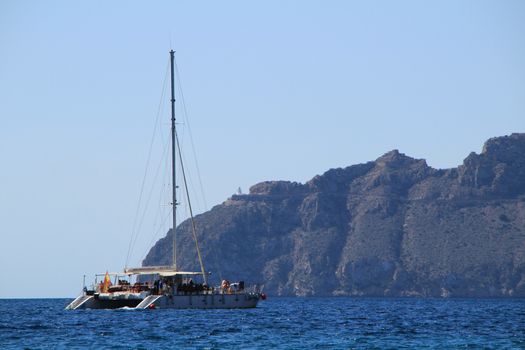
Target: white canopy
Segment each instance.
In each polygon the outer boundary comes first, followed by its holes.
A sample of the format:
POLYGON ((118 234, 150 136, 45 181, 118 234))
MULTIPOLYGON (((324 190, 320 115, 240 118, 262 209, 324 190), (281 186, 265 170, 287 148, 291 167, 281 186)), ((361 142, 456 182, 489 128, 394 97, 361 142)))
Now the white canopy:
POLYGON ((131 268, 124 269, 124 273, 130 275, 143 275, 156 274, 167 277, 167 276, 184 275, 202 275, 202 272, 198 272, 180 271, 176 270, 173 266, 148 266, 147 267, 131 268))

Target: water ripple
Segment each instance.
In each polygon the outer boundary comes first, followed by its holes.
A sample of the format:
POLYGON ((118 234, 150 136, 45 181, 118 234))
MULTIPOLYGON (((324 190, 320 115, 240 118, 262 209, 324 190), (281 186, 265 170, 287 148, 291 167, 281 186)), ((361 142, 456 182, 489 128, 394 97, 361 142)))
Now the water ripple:
POLYGON ((454 348, 525 349, 525 300, 451 300, 429 299, 297 298, 271 298, 255 309, 245 310, 159 310, 143 311, 117 310, 94 310, 68 311, 62 310, 68 301, 62 299, 0 300, 0 349, 36 348, 95 348, 140 349, 161 348, 220 349, 226 348, 327 349, 353 348, 358 349, 431 349, 454 348))

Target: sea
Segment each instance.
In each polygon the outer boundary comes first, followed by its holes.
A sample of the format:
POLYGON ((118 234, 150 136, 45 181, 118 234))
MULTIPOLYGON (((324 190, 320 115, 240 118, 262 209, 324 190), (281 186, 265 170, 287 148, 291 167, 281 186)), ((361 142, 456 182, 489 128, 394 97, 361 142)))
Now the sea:
POLYGON ((287 298, 271 296, 253 309, 221 310, 176 310, 170 309, 140 310, 126 309, 65 311, 69 299, 0 299, 0 349, 186 349, 474 349, 525 349, 525 299, 422 299, 410 298, 400 299, 332 297, 328 298, 287 298))

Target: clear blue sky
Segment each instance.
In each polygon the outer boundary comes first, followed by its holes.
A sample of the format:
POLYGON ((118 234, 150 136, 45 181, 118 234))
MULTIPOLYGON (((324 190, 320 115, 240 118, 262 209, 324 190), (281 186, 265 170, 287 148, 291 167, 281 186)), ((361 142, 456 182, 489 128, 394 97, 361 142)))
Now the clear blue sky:
MULTIPOLYGON (((81 290, 82 275, 122 269, 125 260, 146 159, 164 80, 170 45, 176 52, 208 207, 219 204, 241 187, 244 191, 262 180, 291 180, 303 182, 331 168, 373 160, 393 148, 440 168, 455 167, 472 151, 479 152, 486 138, 525 131, 525 1, 263 1, 259 2, 203 1, 37 1, 3 0, 0 9, 0 297, 73 297, 81 290)), ((153 215, 147 213, 133 262, 138 261, 151 242, 153 215)), ((169 117, 164 107, 161 126, 167 129, 169 117)))

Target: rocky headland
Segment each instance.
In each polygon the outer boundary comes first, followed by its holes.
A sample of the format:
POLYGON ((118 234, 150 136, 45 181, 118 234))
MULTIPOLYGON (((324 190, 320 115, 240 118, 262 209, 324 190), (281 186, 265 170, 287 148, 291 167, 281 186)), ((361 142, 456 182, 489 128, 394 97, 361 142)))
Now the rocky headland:
MULTIPOLYGON (((370 162, 327 171, 304 184, 284 181, 269 181, 253 185, 247 195, 234 195, 223 203, 196 217, 197 232, 206 266, 215 276, 263 284, 265 292, 272 295, 317 296, 345 295, 356 296, 499 297, 525 297, 525 133, 489 139, 480 154, 471 153, 459 167, 450 169, 436 169, 429 167, 423 159, 415 159, 393 150, 370 162)), ((179 258, 183 269, 199 269, 192 239, 190 222, 184 221, 177 229, 179 258)), ((144 266, 171 264, 171 231, 154 245, 143 262, 144 266)))

